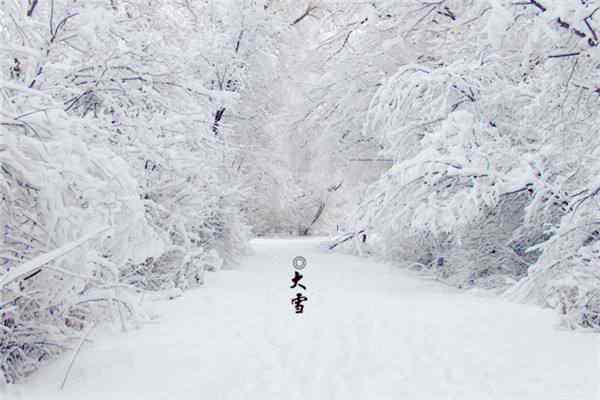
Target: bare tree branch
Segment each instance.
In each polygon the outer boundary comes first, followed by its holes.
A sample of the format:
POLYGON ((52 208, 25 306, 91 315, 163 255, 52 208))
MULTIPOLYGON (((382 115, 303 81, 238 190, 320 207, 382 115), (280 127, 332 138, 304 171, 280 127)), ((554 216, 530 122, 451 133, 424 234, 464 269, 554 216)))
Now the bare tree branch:
POLYGON ((296 19, 291 23, 292 26, 297 24, 303 20, 305 18, 310 15, 312 11, 313 11, 318 8, 316 6, 308 5, 307 8, 303 14, 296 19))
POLYGON ((27 12, 27 16, 30 17, 32 17, 34 11, 38 3, 38 0, 34 0, 30 2, 30 7, 27 12))

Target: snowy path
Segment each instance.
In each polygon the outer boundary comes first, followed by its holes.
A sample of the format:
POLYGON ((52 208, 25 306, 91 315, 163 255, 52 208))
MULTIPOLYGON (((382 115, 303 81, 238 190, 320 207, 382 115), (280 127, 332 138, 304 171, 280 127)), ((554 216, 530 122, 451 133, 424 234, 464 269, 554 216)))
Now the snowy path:
POLYGON ((162 323, 124 333, 93 335, 94 342, 85 345, 74 366, 65 389, 61 393, 57 390, 69 360, 68 355, 42 371, 27 387, 0 394, 1 399, 166 400, 233 399, 237 400, 296 399, 468 399, 485 400, 550 399, 587 400, 600 399, 600 343, 597 335, 559 331, 555 327, 555 315, 549 311, 461 293, 414 276, 403 270, 356 257, 320 252, 317 239, 257 240, 252 243, 256 253, 247 258, 237 270, 210 274, 207 286, 187 293, 176 300, 155 303, 162 323), (289 289, 293 272, 290 260, 298 254, 309 260, 301 283, 307 284, 305 314, 295 315, 290 301, 296 289, 289 289))

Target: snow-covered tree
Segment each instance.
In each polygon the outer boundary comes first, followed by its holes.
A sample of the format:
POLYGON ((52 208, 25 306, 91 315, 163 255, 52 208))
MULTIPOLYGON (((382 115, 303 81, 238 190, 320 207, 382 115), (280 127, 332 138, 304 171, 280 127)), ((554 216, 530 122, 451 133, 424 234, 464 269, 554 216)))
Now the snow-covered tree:
POLYGON ((391 19, 398 15, 404 22, 397 38, 409 49, 410 60, 384 81, 371 101, 363 131, 376 136, 383 145, 382 156, 395 159, 395 163, 370 190, 369 198, 362 205, 361 219, 380 240, 379 244, 387 256, 426 268, 459 285, 506 285, 527 275, 517 290, 523 298, 533 296, 539 301, 561 308, 570 320, 585 326, 597 326, 597 278, 589 266, 597 259, 594 199, 596 195, 598 102, 597 79, 598 52, 594 2, 535 1, 518 3, 482 0, 478 1, 404 2, 384 2, 391 19))
MULTIPOLYGON (((130 318, 140 318, 133 296, 141 290, 184 288, 204 282, 204 271, 232 262, 243 250, 249 233, 242 213, 244 174, 231 174, 230 165, 239 158, 239 144, 221 109, 238 107, 241 85, 252 78, 247 68, 257 66, 241 56, 241 28, 249 41, 268 40, 258 28, 246 28, 256 21, 256 5, 223 7, 223 2, 202 3, 197 10, 188 3, 156 2, 141 4, 117 1, 3 2, 0 18, 1 58, 0 65, 0 154, 2 165, 2 267, 0 271, 1 355, 0 364, 4 378, 11 383, 36 369, 40 362, 78 340, 83 330, 104 319, 117 316, 124 328, 130 318), (212 46, 219 37, 224 42, 235 38, 228 56, 212 46), (211 23, 197 18, 208 16, 211 23)), ((253 50, 254 41, 244 47, 253 50)))

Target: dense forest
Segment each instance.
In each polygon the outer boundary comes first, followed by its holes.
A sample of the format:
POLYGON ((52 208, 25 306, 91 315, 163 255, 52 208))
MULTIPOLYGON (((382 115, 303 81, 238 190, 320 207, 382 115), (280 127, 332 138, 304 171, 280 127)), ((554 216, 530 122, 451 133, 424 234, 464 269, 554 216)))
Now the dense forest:
POLYGON ((76 348, 94 325, 112 322, 126 330, 143 324, 147 317, 139 306, 141 296, 171 296, 204 283, 211 270, 235 269, 253 236, 343 235, 337 250, 380 259, 424 273, 459 289, 481 288, 513 300, 555 309, 564 327, 580 330, 600 330, 600 2, 596 0, 386 0, 338 2, 322 0, 0 0, 0 376, 5 383, 16 383, 65 350, 76 348))

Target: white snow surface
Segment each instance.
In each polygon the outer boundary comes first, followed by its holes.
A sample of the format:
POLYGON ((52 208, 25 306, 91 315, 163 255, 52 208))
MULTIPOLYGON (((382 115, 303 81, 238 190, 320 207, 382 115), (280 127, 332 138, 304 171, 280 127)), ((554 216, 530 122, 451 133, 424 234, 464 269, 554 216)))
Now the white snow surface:
POLYGON ((368 259, 319 250, 319 239, 306 239, 257 239, 252 242, 253 252, 235 269, 209 274, 207 284, 171 301, 149 302, 159 316, 159 322, 123 333, 106 327, 94 330, 78 355, 63 391, 59 387, 71 358, 71 353, 53 362, 23 384, 0 388, 0 399, 80 400, 319 399, 468 399, 484 400, 550 399, 580 400, 600 399, 600 342, 597 334, 559 330, 554 312, 491 297, 460 292, 396 267, 368 259), (309 261, 300 282, 307 286, 304 314, 295 314, 291 301, 297 290, 290 288, 293 271, 291 260, 300 254, 309 261))

